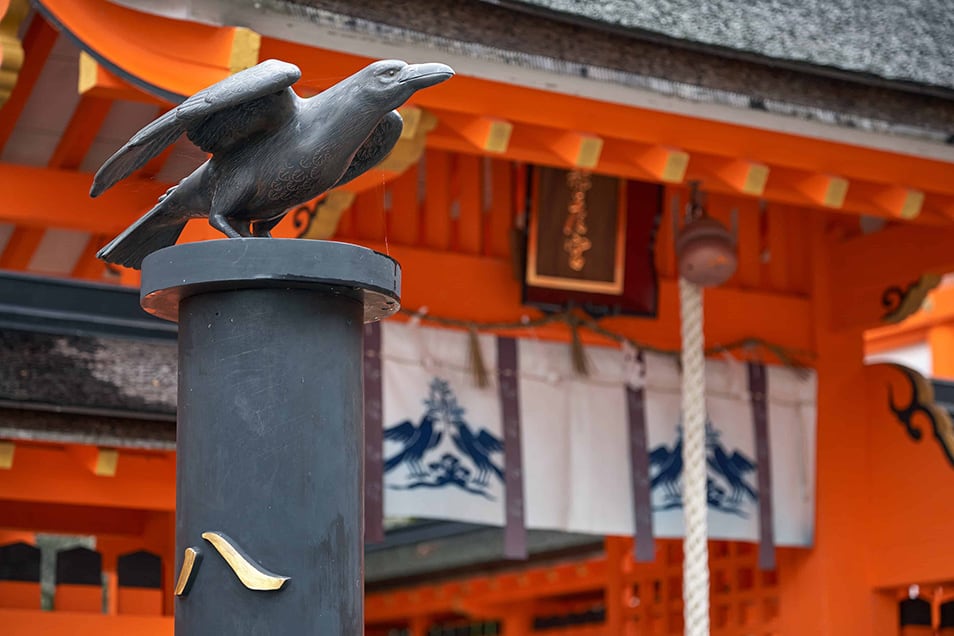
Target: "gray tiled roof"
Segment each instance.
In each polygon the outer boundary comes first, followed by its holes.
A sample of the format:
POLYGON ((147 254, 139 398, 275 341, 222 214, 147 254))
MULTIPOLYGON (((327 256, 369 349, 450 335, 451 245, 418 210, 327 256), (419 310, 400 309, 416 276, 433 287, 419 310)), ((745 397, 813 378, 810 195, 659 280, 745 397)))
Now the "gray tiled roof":
POLYGON ((890 79, 954 89, 954 0, 487 0, 492 4, 553 12, 565 18, 587 20, 596 25, 705 45, 726 48, 776 59, 828 67, 890 79))

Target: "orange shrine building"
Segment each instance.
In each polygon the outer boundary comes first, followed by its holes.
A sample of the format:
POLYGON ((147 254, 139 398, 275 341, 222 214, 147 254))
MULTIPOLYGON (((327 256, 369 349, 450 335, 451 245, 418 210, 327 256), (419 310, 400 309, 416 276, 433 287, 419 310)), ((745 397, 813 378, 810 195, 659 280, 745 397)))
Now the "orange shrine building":
MULTIPOLYGON (((138 271, 104 265, 94 254, 206 157, 185 138, 96 201, 87 196, 95 170, 140 128, 196 91, 269 58, 300 66, 299 95, 314 95, 378 58, 445 62, 457 76, 417 95, 401 110, 405 127, 396 149, 375 170, 286 215, 275 236, 354 242, 391 255, 403 267, 402 315, 383 326, 439 356, 438 343, 460 337, 461 400, 483 388, 492 360, 479 361, 482 338, 511 337, 568 369, 538 382, 569 395, 588 382, 599 384, 621 348, 648 360, 646 391, 679 372, 680 324, 678 237, 688 205, 728 228, 737 265, 731 279, 704 292, 704 330, 713 391, 728 391, 740 372, 742 428, 752 438, 744 369, 760 366, 810 391, 778 400, 804 403, 802 445, 792 451, 777 403, 769 408, 775 495, 752 496, 756 451, 737 450, 736 474, 726 468, 716 442, 711 468, 728 481, 709 486, 710 521, 729 505, 752 511, 728 516, 709 542, 711 631, 724 636, 954 634, 954 488, 954 355, 954 288, 943 276, 954 271, 954 86, 950 21, 941 8, 874 2, 861 9, 721 1, 698 7, 667 0, 648 7, 555 0, 360 2, 177 0, 0 0, 0 534, 0 635, 172 635, 178 555, 175 546, 175 326, 149 317, 138 308, 138 271), (803 497, 795 502, 781 471, 789 450, 797 460, 803 497), (784 520, 789 509, 801 511, 799 535, 784 520), (774 527, 775 542, 758 527, 760 517, 774 527), (777 515, 758 516, 769 500, 777 515)), ((367 634, 643 635, 683 633, 681 530, 666 531, 654 511, 655 538, 631 530, 636 454, 629 464, 625 417, 610 421, 595 403, 592 412, 568 415, 569 452, 598 458, 571 471, 591 488, 565 498, 609 502, 577 523, 537 523, 544 505, 560 506, 564 495, 532 499, 534 471, 556 455, 532 436, 552 424, 523 412, 528 511, 525 559, 506 556, 500 523, 476 523, 470 510, 431 515, 384 479, 385 536, 367 544, 365 618, 367 634), (606 460, 586 444, 605 438, 606 460), (651 558, 637 558, 634 549, 649 541, 651 558)), ((497 484, 493 461, 462 475, 463 490, 497 484)), ((180 242, 221 238, 205 221, 192 221, 180 242)), ((653 502, 678 500, 678 475, 652 493, 653 502)), ((675 442, 667 437, 664 452, 649 457, 652 480, 664 482, 659 462, 675 442)))

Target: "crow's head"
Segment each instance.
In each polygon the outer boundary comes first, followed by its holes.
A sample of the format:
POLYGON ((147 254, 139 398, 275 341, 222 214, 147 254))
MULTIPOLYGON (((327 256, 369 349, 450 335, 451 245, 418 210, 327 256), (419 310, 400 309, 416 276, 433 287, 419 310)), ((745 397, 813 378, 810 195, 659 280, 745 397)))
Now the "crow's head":
POLYGON ((417 90, 435 85, 448 79, 454 75, 454 71, 447 65, 438 63, 408 64, 399 60, 384 60, 373 63, 360 72, 363 92, 386 110, 392 110, 400 106, 417 90))

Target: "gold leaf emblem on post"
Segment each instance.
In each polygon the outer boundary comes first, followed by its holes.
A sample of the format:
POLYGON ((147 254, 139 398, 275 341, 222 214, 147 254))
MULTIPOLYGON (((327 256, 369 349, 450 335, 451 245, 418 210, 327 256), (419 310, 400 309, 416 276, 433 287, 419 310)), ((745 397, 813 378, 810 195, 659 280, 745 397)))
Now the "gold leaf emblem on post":
POLYGON ((176 596, 183 596, 187 595, 191 587, 195 573, 201 560, 202 556, 198 549, 191 547, 187 547, 184 552, 183 562, 174 591, 176 596))
POLYGON ((204 532, 201 536, 210 543, 224 559, 245 587, 251 590, 260 591, 280 590, 290 578, 276 574, 262 568, 249 559, 234 543, 228 536, 220 532, 204 532))

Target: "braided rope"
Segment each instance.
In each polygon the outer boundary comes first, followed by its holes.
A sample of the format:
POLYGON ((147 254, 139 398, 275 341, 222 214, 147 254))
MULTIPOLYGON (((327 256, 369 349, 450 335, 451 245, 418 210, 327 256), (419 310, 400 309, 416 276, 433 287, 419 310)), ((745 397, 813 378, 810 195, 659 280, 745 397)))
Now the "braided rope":
POLYGON ((689 636, 709 636, 709 580, 707 534, 707 505, 705 375, 705 356, 703 332, 703 290, 680 277, 679 284, 681 315, 682 346, 681 357, 682 362, 683 468, 682 494, 685 526, 684 539, 683 587, 685 634, 689 636))

